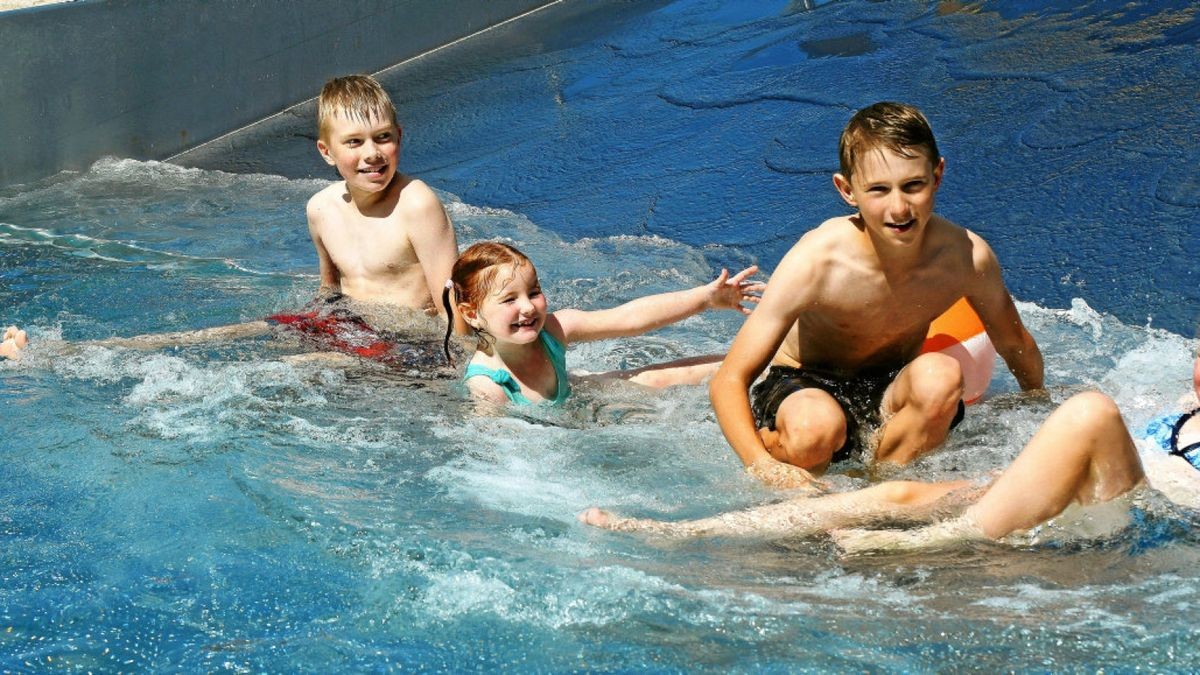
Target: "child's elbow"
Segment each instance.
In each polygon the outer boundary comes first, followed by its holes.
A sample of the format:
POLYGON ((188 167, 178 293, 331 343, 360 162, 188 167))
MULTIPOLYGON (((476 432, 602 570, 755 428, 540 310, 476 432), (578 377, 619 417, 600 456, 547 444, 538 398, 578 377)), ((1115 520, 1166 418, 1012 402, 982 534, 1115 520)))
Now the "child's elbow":
POLYGON ((736 377, 727 366, 727 362, 722 364, 710 380, 708 386, 708 391, 710 400, 715 406, 722 395, 740 386, 744 388, 744 385, 740 385, 736 377))

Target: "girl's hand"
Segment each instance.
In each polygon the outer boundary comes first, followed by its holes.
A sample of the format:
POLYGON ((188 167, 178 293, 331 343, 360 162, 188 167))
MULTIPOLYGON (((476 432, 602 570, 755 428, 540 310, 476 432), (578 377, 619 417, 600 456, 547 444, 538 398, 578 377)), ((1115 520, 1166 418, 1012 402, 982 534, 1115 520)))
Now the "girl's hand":
POLYGON ((753 307, 746 307, 743 303, 757 304, 760 300, 761 294, 767 285, 763 282, 746 280, 757 272, 759 268, 753 265, 730 277, 727 269, 723 269, 718 277, 705 286, 708 292, 708 307, 716 309, 735 309, 747 315, 751 313, 753 307))

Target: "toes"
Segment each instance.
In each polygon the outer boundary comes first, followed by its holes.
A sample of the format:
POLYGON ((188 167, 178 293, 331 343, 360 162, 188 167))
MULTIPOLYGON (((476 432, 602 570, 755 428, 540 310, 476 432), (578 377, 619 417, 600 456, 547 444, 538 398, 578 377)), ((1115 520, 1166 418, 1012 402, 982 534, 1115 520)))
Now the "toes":
POLYGON ((611 522, 611 514, 601 509, 592 507, 579 514, 579 520, 586 524, 598 527, 605 527, 611 522))

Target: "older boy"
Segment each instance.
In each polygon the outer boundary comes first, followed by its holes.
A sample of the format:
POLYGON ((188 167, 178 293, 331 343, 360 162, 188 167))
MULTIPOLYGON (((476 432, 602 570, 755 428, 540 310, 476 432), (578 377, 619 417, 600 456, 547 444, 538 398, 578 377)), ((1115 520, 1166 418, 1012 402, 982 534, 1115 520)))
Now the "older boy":
POLYGON ((883 102, 859 111, 848 124, 839 143, 840 173, 833 175, 836 190, 857 213, 829 220, 803 236, 779 264, 756 311, 747 319, 710 386, 711 399, 724 435, 752 475, 778 487, 804 487, 833 460, 848 456, 862 433, 881 423, 872 460, 905 463, 940 444, 961 414, 962 372, 955 359, 938 353, 917 355, 931 321, 964 295, 982 321, 996 349, 1025 391, 1043 386, 1043 362, 1036 344, 1025 328, 1002 279, 999 263, 989 246, 979 236, 932 213, 945 166, 926 118, 912 106, 883 102), (771 371, 750 397, 748 389, 770 361, 771 371))

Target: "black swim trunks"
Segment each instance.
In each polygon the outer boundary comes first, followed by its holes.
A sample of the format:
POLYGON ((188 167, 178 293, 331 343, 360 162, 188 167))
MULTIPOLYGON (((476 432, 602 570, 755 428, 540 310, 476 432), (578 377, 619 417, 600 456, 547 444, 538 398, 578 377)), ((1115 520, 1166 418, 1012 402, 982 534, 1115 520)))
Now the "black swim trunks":
MULTIPOLYGON (((784 399, 791 394, 804 388, 815 388, 830 394, 840 406, 846 419, 846 442, 833 454, 832 461, 837 462, 850 458, 853 453, 865 445, 866 436, 880 428, 882 400, 887 389, 899 373, 899 369, 892 371, 865 373, 849 376, 812 369, 772 365, 765 379, 755 386, 751 391, 752 409, 757 425, 774 430, 777 411, 784 399)), ((950 427, 952 429, 960 423, 965 413, 965 406, 960 399, 958 409, 950 427)))

